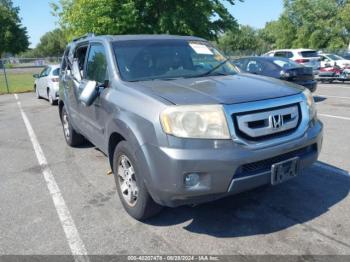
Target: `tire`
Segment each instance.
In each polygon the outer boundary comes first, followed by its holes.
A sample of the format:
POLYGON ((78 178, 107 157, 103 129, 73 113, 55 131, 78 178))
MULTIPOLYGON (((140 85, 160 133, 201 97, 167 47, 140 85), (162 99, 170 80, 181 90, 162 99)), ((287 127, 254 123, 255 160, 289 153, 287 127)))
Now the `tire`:
POLYGON ((36 86, 34 86, 35 92, 35 96, 37 99, 41 99, 41 95, 40 97, 38 90, 36 86))
POLYGON ((121 141, 117 146, 114 152, 113 159, 113 171, 118 194, 124 208, 128 214, 137 220, 142 221, 155 215, 160 212, 162 207, 156 203, 154 201, 149 194, 142 178, 139 167, 137 164, 136 158, 131 147, 127 141, 121 141), (130 193, 133 191, 137 191, 137 193, 130 193), (129 194, 126 194, 128 190, 129 194))
POLYGON ((69 146, 73 147, 78 146, 84 143, 85 142, 85 138, 77 132, 74 129, 70 123, 69 118, 69 116, 65 108, 65 106, 63 106, 61 116, 61 121, 63 129, 64 136, 66 141, 69 146))

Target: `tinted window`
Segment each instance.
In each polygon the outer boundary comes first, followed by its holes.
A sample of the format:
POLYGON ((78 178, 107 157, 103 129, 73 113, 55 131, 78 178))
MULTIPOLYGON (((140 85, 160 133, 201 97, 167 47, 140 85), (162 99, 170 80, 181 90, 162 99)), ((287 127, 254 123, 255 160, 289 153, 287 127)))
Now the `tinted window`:
POLYGON ((57 69, 53 70, 52 75, 55 76, 59 76, 60 70, 59 68, 55 68, 57 69))
POLYGON ((122 78, 127 81, 136 81, 156 79, 187 77, 197 77, 207 73, 216 74, 236 74, 235 67, 227 61, 216 49, 206 42, 202 41, 190 41, 173 39, 171 40, 142 40, 120 41, 114 43, 113 46, 120 73, 122 78), (213 73, 209 71, 213 69, 213 73))
POLYGON ((318 57, 318 55, 316 51, 303 51, 299 53, 302 55, 300 56, 305 57, 318 57))
POLYGON ((286 57, 288 58, 292 58, 293 57, 293 53, 291 52, 286 52, 286 57))
POLYGON ((40 77, 44 77, 48 76, 51 70, 51 68, 49 67, 45 67, 47 68, 44 68, 40 74, 40 77))
POLYGON ((93 80, 99 82, 97 83, 102 83, 106 80, 108 79, 107 68, 107 64, 105 50, 102 44, 94 44, 92 45, 91 45, 87 62, 86 77, 89 80, 93 80))
POLYGON ((274 56, 279 57, 287 57, 286 52, 276 52, 274 56))
POLYGON ((70 49, 70 47, 67 47, 64 53, 61 65, 62 71, 66 70, 69 66, 68 61, 68 56, 70 49))
POLYGON ((247 59, 242 59, 244 58, 240 59, 236 59, 231 62, 239 68, 243 70, 245 70, 245 66, 247 61, 247 59))
POLYGON ((246 71, 250 73, 259 74, 263 72, 264 70, 265 65, 264 64, 262 61, 254 60, 256 59, 251 59, 247 64, 245 70, 246 71))

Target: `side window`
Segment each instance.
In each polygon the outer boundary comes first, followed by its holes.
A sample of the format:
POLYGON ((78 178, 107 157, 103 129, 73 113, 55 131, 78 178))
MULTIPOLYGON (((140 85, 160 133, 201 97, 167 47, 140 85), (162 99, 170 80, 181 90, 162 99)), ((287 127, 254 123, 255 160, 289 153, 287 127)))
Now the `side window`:
POLYGON ((103 83, 106 80, 108 80, 108 74, 106 56, 104 46, 101 44, 92 44, 90 48, 90 49, 87 62, 86 73, 86 79, 95 81, 99 83, 103 83))
POLYGON ((48 76, 51 70, 51 68, 50 67, 46 67, 46 69, 45 67, 41 73, 40 72, 40 77, 44 77, 48 76))
POLYGON ((288 58, 292 58, 293 57, 293 53, 291 52, 286 52, 286 57, 288 58))
POLYGON ((248 63, 246 67, 246 71, 250 73, 257 74, 261 73, 264 69, 264 68, 263 64, 258 61, 254 59, 251 59, 248 63))
POLYGON ((68 61, 68 57, 70 49, 70 47, 67 47, 64 53, 62 60, 61 66, 61 70, 62 72, 66 70, 66 69, 70 70, 68 61))
MULTIPOLYGON (((84 65, 87 52, 88 46, 86 46, 84 45, 77 48, 74 53, 74 58, 72 58, 76 61, 78 61, 78 65, 80 73, 80 74, 83 78, 84 74, 84 65)), ((74 70, 73 68, 72 70, 74 70)))
POLYGON ((278 51, 280 52, 276 52, 274 56, 277 57, 287 57, 286 52, 278 51))
POLYGON ((330 60, 325 56, 321 55, 320 57, 321 61, 325 61, 330 60))
POLYGON ((238 60, 233 60, 233 63, 242 70, 246 69, 245 68, 246 62, 247 64, 247 59, 236 59, 238 60))

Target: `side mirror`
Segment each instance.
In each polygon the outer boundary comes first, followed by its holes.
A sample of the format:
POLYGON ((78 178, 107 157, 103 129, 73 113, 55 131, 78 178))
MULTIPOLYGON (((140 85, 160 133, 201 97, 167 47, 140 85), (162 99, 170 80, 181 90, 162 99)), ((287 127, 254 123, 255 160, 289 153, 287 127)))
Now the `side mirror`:
POLYGON ((79 101, 85 106, 90 106, 95 100, 98 97, 99 93, 99 89, 96 81, 88 81, 85 86, 79 97, 79 101))
POLYGON ((80 82, 82 79, 81 73, 80 72, 79 65, 77 60, 74 60, 72 66, 72 74, 75 79, 76 80, 80 82))
POLYGON ((40 77, 39 74, 33 74, 34 79, 35 78, 39 78, 40 77))

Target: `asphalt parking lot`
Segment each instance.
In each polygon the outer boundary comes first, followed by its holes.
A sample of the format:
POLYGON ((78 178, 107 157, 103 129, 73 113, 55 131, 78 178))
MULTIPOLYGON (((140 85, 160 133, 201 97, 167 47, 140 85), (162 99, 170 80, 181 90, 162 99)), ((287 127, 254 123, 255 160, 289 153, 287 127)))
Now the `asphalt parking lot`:
MULTIPOLYGON (((45 100, 36 100, 33 93, 19 94, 18 98, 46 158, 47 164, 73 221, 81 242, 77 243, 89 254, 134 254, 223 254, 228 255, 285 254, 321 255, 350 254, 350 172, 350 84, 324 84, 319 86, 315 95, 320 119, 324 122, 325 128, 323 147, 319 161, 297 178, 275 187, 265 187, 211 203, 195 207, 166 208, 160 215, 144 223, 136 222, 124 211, 116 193, 113 176, 107 175, 109 168, 107 158, 90 144, 80 148, 71 148, 66 145, 58 115, 57 105, 53 107, 45 100)), ((63 230, 61 218, 53 201, 53 192, 49 190, 48 181, 44 177, 36 156, 18 105, 14 95, 2 95, 0 102, 0 255, 40 255, 71 254, 72 239, 67 239, 67 232, 63 230)))

